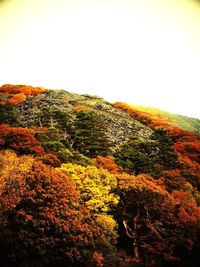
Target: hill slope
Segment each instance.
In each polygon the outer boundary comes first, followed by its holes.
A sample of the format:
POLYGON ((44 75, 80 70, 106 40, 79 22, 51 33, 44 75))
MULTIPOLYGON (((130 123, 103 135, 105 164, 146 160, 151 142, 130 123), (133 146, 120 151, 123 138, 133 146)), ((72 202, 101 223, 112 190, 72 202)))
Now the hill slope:
MULTIPOLYGON (((0 88, 0 260, 5 267, 30 267, 34 266, 47 267, 65 266, 118 267, 146 266, 153 267, 164 266, 193 267, 199 264, 200 211, 200 134, 177 127, 177 121, 165 112, 148 110, 123 103, 111 104, 96 96, 74 94, 63 90, 48 90, 43 88, 21 85, 5 85, 0 88)), ((196 132, 199 124, 194 126, 193 119, 188 121, 196 132)), ((185 117, 182 122, 185 129, 185 117)), ((178 117, 178 125, 180 125, 180 117, 178 117)))
POLYGON ((144 111, 148 113, 152 116, 154 116, 161 119, 169 121, 171 124, 179 127, 186 130, 195 132, 200 133, 200 120, 196 118, 192 118, 190 117, 177 114, 173 114, 157 108, 133 105, 132 106, 141 111, 144 111))

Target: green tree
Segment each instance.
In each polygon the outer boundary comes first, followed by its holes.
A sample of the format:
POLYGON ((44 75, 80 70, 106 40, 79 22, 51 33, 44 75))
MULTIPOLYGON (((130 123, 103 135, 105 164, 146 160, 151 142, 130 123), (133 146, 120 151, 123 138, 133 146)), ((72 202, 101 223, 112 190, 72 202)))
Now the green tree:
POLYGON ((178 157, 176 154, 173 149, 173 145, 174 143, 172 139, 167 135, 167 131, 161 128, 155 130, 151 137, 157 144, 158 149, 157 158, 157 162, 163 170, 164 169, 174 169, 180 167, 180 165, 178 162, 178 157))
POLYGON ((157 170, 155 164, 158 159, 157 154, 158 154, 158 150, 157 145, 153 142, 146 142, 138 140, 133 136, 130 136, 128 140, 125 145, 121 148, 121 150, 115 153, 116 160, 117 164, 121 165, 124 169, 124 170, 132 173, 136 175, 140 173, 146 173, 157 174, 157 170))
POLYGON ((94 157, 98 155, 105 155, 109 153, 109 149, 110 145, 108 139, 105 134, 106 126, 105 122, 104 122, 100 116, 93 112, 81 111, 77 113, 77 116, 75 124, 75 129, 74 148, 82 153, 87 156, 94 157))
POLYGON ((17 116, 17 113, 15 108, 10 106, 2 105, 0 103, 0 123, 7 123, 13 125, 18 125, 19 123, 17 116))

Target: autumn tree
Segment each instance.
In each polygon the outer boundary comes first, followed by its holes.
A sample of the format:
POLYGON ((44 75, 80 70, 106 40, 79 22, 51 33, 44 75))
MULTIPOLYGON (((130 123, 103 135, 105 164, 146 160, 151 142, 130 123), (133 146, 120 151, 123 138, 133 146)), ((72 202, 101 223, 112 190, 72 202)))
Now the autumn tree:
POLYGON ((87 266, 99 258, 103 262, 105 251, 109 251, 110 243, 106 243, 104 232, 106 227, 109 231, 115 227, 114 222, 106 220, 102 217, 98 217, 95 223, 92 219, 89 210, 82 206, 79 202, 79 194, 73 181, 70 177, 42 164, 41 162, 34 161, 26 174, 16 175, 14 180, 9 178, 0 197, 0 245, 1 249, 0 258, 3 259, 8 266, 87 266))
POLYGON ((38 142, 34 135, 34 131, 30 129, 22 128, 8 128, 8 132, 5 138, 3 146, 6 147, 16 150, 23 154, 41 154, 43 153, 43 149, 39 141, 38 142))
POLYGON ((172 262, 177 263, 186 259, 191 261, 190 254, 197 241, 198 225, 200 221, 199 218, 199 209, 191 193, 187 191, 190 187, 188 186, 183 187, 185 191, 175 191, 171 194, 165 190, 164 180, 155 180, 148 175, 144 174, 135 176, 124 173, 120 174, 117 174, 118 186, 118 193, 120 196, 120 203, 118 213, 118 218, 120 225, 120 235, 123 240, 125 235, 131 242, 132 254, 136 262, 148 260, 149 264, 152 261, 168 266, 172 262), (192 209, 188 209, 190 205, 192 209))
POLYGON ((108 170, 109 172, 114 174, 122 172, 122 170, 121 166, 117 165, 115 161, 115 158, 112 156, 97 156, 97 157, 92 159, 93 164, 97 167, 99 168, 103 168, 108 170))
POLYGON ((117 182, 115 176, 104 169, 99 169, 94 166, 82 166, 70 163, 66 164, 62 164, 59 170, 71 176, 75 182, 81 194, 81 199, 84 204, 92 211, 97 214, 104 212, 106 213, 110 211, 112 206, 116 206, 119 200, 119 198, 114 192, 117 186, 117 182))

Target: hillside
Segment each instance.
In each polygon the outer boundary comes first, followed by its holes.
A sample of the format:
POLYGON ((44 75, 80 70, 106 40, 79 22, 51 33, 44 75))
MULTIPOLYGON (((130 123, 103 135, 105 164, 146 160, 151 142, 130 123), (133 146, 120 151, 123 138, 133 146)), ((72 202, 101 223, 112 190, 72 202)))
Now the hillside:
POLYGON ((200 120, 196 118, 192 118, 190 117, 177 114, 173 114, 160 109, 151 107, 140 106, 134 105, 136 106, 131 105, 140 111, 144 111, 150 114, 150 116, 154 116, 161 119, 169 121, 169 123, 173 125, 189 131, 200 133, 200 120))
POLYGON ((97 96, 75 94, 62 90, 53 90, 23 85, 8 85, 0 86, 0 259, 4 267, 30 267, 34 266, 49 267, 59 266, 124 267, 163 267, 168 266, 193 267, 198 266, 199 257, 200 217, 200 147, 199 120, 171 114, 159 110, 133 106, 120 102, 112 104, 97 96))

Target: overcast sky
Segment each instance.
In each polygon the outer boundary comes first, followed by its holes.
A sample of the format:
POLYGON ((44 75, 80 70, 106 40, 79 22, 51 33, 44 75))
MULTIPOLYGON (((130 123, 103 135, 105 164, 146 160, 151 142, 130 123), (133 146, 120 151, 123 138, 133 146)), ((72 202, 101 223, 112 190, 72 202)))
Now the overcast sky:
POLYGON ((200 5, 198 1, 192 0, 0 0, 0 85, 6 83, 35 85, 50 88, 60 88, 77 93, 85 93, 98 95, 109 101, 124 101, 132 103, 158 107, 172 112, 200 118, 199 103, 200 81, 200 5))

